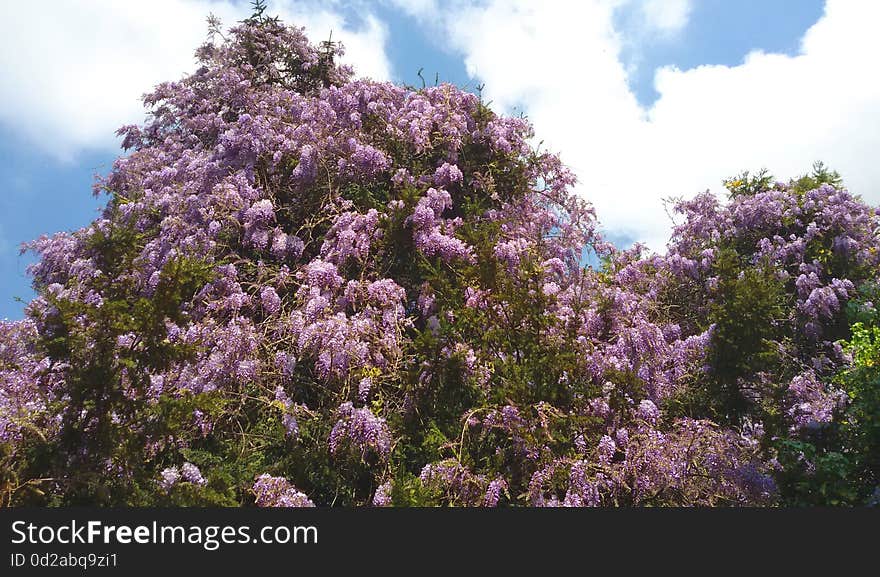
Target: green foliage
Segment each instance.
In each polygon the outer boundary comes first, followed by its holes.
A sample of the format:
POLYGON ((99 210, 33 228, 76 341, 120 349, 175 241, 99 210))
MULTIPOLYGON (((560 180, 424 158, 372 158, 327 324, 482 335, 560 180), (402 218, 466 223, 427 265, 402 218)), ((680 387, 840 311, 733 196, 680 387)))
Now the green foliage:
POLYGON ((852 505, 858 503, 858 487, 851 478, 853 465, 852 457, 845 453, 828 449, 814 442, 804 441, 792 438, 782 438, 775 444, 781 469, 777 477, 777 482, 784 497, 784 504, 790 506, 813 506, 818 505, 831 506, 852 505))
POLYGON ((853 366, 839 375, 839 380, 849 395, 850 403, 842 425, 847 444, 853 456, 852 480, 858 489, 860 498, 867 498, 880 484, 880 313, 872 305, 880 295, 880 288, 875 282, 864 288, 862 299, 850 304, 850 317, 856 319, 851 328, 852 336, 844 345, 853 358, 853 366))
POLYGON ((777 367, 780 361, 776 340, 784 334, 787 307, 791 306, 791 296, 785 291, 785 286, 769 267, 749 265, 734 249, 724 249, 717 256, 713 272, 718 278, 717 290, 708 317, 709 324, 714 325, 709 355, 710 375, 696 383, 677 401, 684 407, 684 412, 692 416, 707 417, 728 423, 737 423, 755 409, 746 394, 749 389, 765 386, 759 379, 761 374, 777 367))
MULTIPOLYGON (((753 174, 748 171, 744 171, 733 177, 725 179, 723 183, 728 190, 730 198, 745 195, 752 195, 772 189, 774 185, 774 178, 765 167, 753 174)), ((802 193, 815 189, 824 184, 839 188, 843 186, 843 180, 839 172, 829 169, 822 161, 815 161, 810 172, 790 180, 789 184, 795 192, 802 193)))
POLYGON ((724 180, 723 183, 727 189, 731 198, 744 195, 753 195, 771 189, 773 182, 773 177, 766 168, 762 168, 758 173, 753 175, 748 171, 743 171, 736 176, 724 180))
POLYGON ((820 161, 817 161, 813 164, 811 172, 791 180, 790 184, 795 191, 802 193, 817 188, 822 185, 827 184, 839 189, 843 184, 843 180, 841 176, 837 171, 831 170, 820 161))

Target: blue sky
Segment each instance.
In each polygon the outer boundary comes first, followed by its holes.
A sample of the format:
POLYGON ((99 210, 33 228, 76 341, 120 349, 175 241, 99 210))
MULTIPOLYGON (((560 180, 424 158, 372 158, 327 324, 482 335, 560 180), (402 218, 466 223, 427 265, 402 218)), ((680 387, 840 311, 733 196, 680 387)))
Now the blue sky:
MULTIPOLYGON (((652 104, 658 95, 653 86, 654 70, 669 63, 685 69, 705 64, 735 65, 741 62, 745 55, 756 49, 792 55, 796 54, 800 40, 807 29, 822 16, 823 4, 822 0, 701 0, 694 3, 688 22, 679 35, 671 39, 657 39, 637 49, 644 55, 641 65, 631 79, 631 84, 640 102, 647 105, 652 104)), ((630 6, 618 11, 617 24, 623 29, 631 26, 636 8, 630 6)), ((632 57, 625 51, 624 58, 632 57)))
MULTIPOLYGON (((658 249, 670 226, 658 204, 662 196, 693 193, 718 184, 728 171, 767 166, 782 176, 807 167, 818 155, 843 171, 869 199, 880 182, 869 148, 876 143, 880 106, 875 83, 857 88, 857 95, 839 94, 823 84, 858 79, 856 67, 876 48, 867 28, 852 29, 867 16, 844 7, 827 10, 820 0, 671 0, 585 1, 583 9, 550 2, 542 13, 523 0, 443 3, 421 0, 312 4, 288 1, 269 4, 288 17, 299 18, 318 41, 328 27, 349 46, 348 59, 372 76, 420 86, 419 69, 430 84, 438 77, 470 89, 485 81, 487 94, 503 112, 525 111, 545 138, 581 175, 582 193, 595 204, 608 236, 623 245, 639 239, 658 249), (805 93, 811 107, 839 110, 815 120, 825 133, 818 137, 792 130, 798 119, 785 114, 805 93), (805 74, 829 72, 831 78, 796 87, 805 74), (757 136, 735 136, 742 130, 758 127, 757 136), (735 111, 730 119, 718 109, 735 111)), ((141 119, 135 98, 157 81, 181 75, 204 30, 201 18, 209 8, 229 22, 247 11, 246 2, 163 0, 149 4, 153 16, 103 0, 83 1, 78 10, 101 12, 100 19, 71 14, 60 46, 54 30, 27 30, 34 18, 58 9, 43 2, 30 8, 4 0, 0 9, 0 53, 10 53, 2 43, 17 42, 15 61, 0 59, 0 270, 0 318, 21 318, 23 305, 14 299, 33 297, 24 271, 32 257, 19 255, 19 244, 43 234, 82 227, 94 218, 104 199, 92 198, 93 175, 106 173, 117 153, 112 127, 141 119), (178 24, 179 34, 162 29, 163 11, 178 24), (115 46, 103 45, 101 30, 116 31, 115 46), (69 71, 78 67, 93 75, 78 81, 69 71), (32 71, 44 71, 38 81, 32 71)))

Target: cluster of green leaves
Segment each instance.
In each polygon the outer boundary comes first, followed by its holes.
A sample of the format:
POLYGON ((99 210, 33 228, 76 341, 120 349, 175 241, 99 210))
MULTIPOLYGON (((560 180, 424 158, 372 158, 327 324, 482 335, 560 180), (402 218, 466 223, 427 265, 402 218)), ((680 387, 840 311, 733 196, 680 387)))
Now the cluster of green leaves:
POLYGON ((770 266, 751 266, 745 257, 732 248, 719 250, 714 267, 719 280, 715 298, 709 309, 708 324, 714 324, 709 356, 712 372, 687 392, 693 396, 687 400, 698 408, 693 413, 708 417, 719 423, 737 423, 754 409, 748 391, 765 385, 759 379, 760 374, 781 368, 781 360, 776 342, 786 337, 786 315, 793 299, 770 266))
MULTIPOLYGON (((774 178, 765 167, 754 174, 749 171, 744 171, 733 177, 725 179, 723 183, 731 198, 744 195, 749 196, 771 189, 774 183, 774 178)), ((790 180, 789 184, 794 191, 801 193, 815 189, 824 184, 839 188, 843 186, 843 179, 838 172, 829 168, 821 161, 815 161, 810 172, 790 180)))
POLYGON ((850 303, 848 313, 852 322, 850 339, 842 343, 853 358, 853 365, 839 374, 837 378, 850 398, 850 403, 841 421, 841 452, 846 456, 848 464, 847 479, 855 498, 849 502, 859 503, 870 497, 880 484, 880 313, 873 307, 880 295, 880 287, 875 282, 863 287, 861 298, 850 303))

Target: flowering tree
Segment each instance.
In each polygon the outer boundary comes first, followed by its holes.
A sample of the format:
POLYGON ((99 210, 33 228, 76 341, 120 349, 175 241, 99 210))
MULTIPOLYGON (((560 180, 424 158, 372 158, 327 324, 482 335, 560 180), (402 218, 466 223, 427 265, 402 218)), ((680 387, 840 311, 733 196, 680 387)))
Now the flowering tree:
POLYGON ((83 230, 41 238, 28 246, 41 257, 31 270, 39 296, 28 305, 26 321, 0 324, 0 432, 4 500, 11 503, 338 505, 766 505, 779 499, 776 440, 832 419, 844 396, 824 378, 847 362, 835 339, 848 336, 842 305, 877 268, 874 213, 848 193, 824 185, 805 192, 784 185, 735 199, 726 207, 706 195, 677 207, 686 215, 665 257, 617 250, 599 238, 592 208, 570 192, 575 179, 555 155, 532 149, 528 122, 495 114, 476 96, 444 84, 417 90, 363 79, 335 63, 338 45, 310 46, 303 33, 258 12, 223 35, 215 20, 195 74, 159 86, 145 98, 150 120, 120 129, 127 150, 96 188, 109 199, 101 217, 83 230), (734 319, 754 302, 757 325, 737 334, 734 319), (582 265, 586 249, 605 262, 599 270, 582 265))
POLYGON ((675 411, 750 429, 758 439, 781 484, 783 502, 823 504, 858 502, 876 486, 876 459, 858 474, 848 468, 858 450, 841 437, 840 423, 847 423, 848 433, 872 427, 871 418, 857 417, 852 410, 876 414, 876 382, 870 384, 852 407, 849 401, 857 395, 854 383, 844 383, 853 359, 846 343, 853 321, 875 322, 873 297, 880 259, 880 222, 874 210, 842 187, 840 177, 817 162, 812 173, 787 183, 774 182, 765 172, 750 178, 748 172, 726 182, 732 199, 725 206, 706 193, 674 207, 686 220, 676 228, 666 256, 639 260, 637 266, 654 270, 652 289, 677 323, 696 331, 711 323, 712 335, 708 356, 711 372, 677 398, 675 411))

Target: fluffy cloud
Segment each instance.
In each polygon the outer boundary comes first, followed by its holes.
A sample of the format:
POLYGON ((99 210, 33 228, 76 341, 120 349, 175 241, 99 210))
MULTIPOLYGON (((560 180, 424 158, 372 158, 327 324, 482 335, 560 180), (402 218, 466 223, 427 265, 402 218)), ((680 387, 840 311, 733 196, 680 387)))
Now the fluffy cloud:
MULTIPOLYGON (((1 2, 0 12, 0 123, 19 133, 55 156, 68 159, 84 148, 116 149, 117 141, 112 134, 119 125, 144 119, 140 96, 158 82, 176 78, 193 69, 195 48, 204 41, 207 29, 204 19, 213 12, 228 26, 248 16, 250 9, 248 2, 220 0, 152 0, 148 3, 110 0, 73 0, 51 3, 51 10, 42 2, 1 2)), ((345 59, 356 66, 359 74, 385 80, 391 78, 390 65, 384 50, 388 33, 382 23, 368 13, 357 27, 350 26, 331 3, 275 1, 270 8, 286 20, 305 26, 313 39, 327 39, 332 29, 334 39, 343 41, 350 56, 345 59)))
MULTIPOLYGON (((398 0, 412 14, 442 29, 451 48, 462 53, 469 73, 485 82, 485 96, 504 109, 523 108, 537 128, 537 137, 575 168, 581 179, 580 192, 593 203, 607 231, 647 242, 653 248, 661 250, 672 224, 665 216, 662 198, 691 195, 705 189, 721 190, 720 180, 744 169, 769 168, 777 177, 786 178, 804 171, 818 158, 842 172, 851 188, 873 202, 880 200, 880 164, 874 157, 880 148, 880 76, 870 72, 880 48, 880 38, 872 28, 880 16, 880 3, 828 0, 824 16, 804 35, 799 52, 793 56, 753 52, 738 66, 703 66, 686 71, 668 67, 656 71, 655 84, 660 97, 649 109, 639 104, 628 84, 622 49, 633 38, 623 38, 615 26, 615 11, 628 2, 621 0, 546 1, 539 4, 525 0, 493 0, 480 4, 435 5, 424 1, 398 0)), ((659 35, 672 33, 686 26, 690 3, 647 0, 636 7, 659 35)))
POLYGON ((692 6, 690 0, 643 0, 640 4, 639 9, 649 28, 655 29, 661 33, 668 34, 680 32, 687 23, 692 6))

